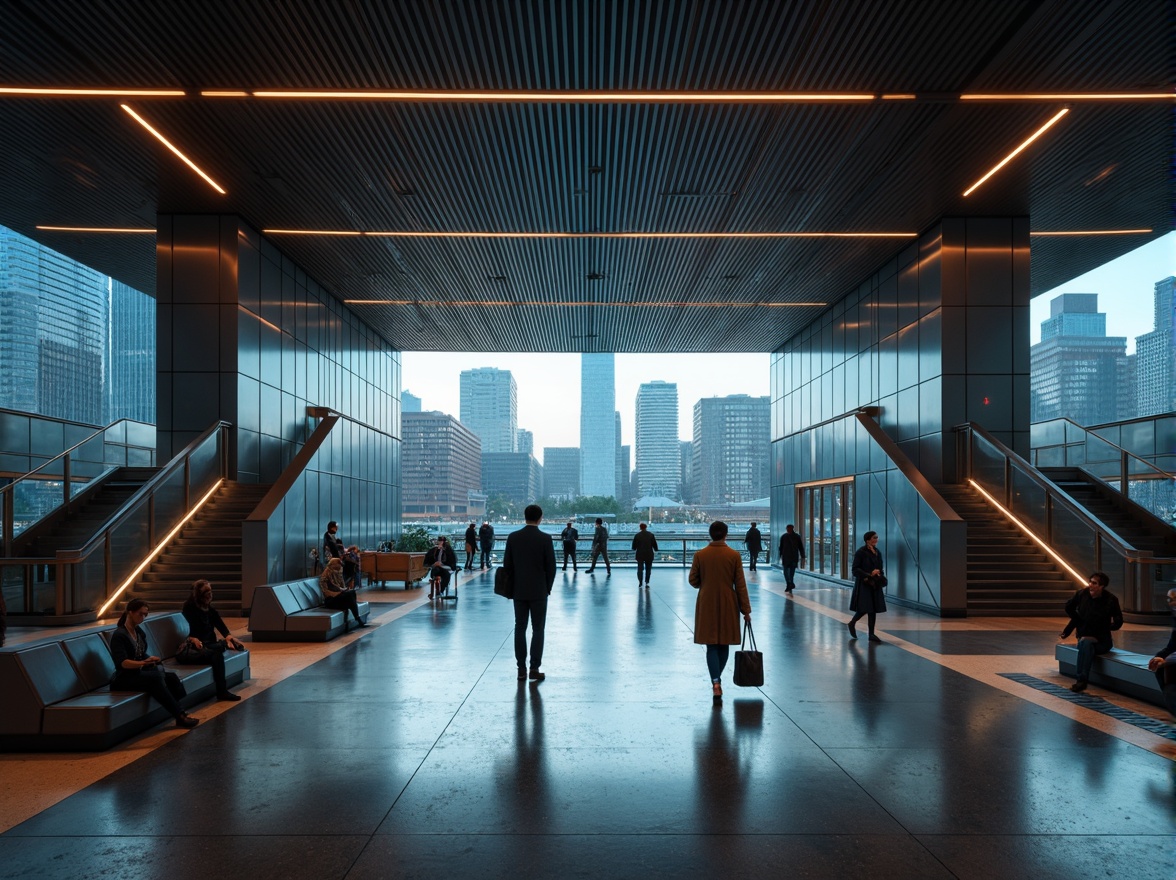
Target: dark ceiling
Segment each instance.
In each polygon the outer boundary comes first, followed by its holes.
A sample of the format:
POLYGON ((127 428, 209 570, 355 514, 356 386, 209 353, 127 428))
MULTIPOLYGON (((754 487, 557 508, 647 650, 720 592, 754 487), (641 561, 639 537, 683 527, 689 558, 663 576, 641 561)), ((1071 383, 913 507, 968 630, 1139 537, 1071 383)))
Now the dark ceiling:
POLYGON ((186 3, 3 0, 0 4, 0 86, 185 89, 179 98, 50 98, 0 95, 0 222, 149 293, 155 289, 152 235, 53 233, 36 225, 154 227, 157 213, 236 213, 256 228, 413 232, 397 238, 272 235, 275 242, 339 298, 399 301, 352 307, 397 349, 496 351, 771 351, 813 319, 825 304, 843 297, 904 246, 898 238, 607 238, 612 233, 921 232, 945 215, 1029 215, 1033 231, 1147 228, 1150 234, 1032 239, 1032 291, 1045 291, 1172 229, 1173 100, 960 101, 961 92, 1172 92, 1173 33, 1167 0, 764 2, 480 2, 476 0, 186 3), (468 91, 655 92, 653 97, 462 100, 340 100, 201 97, 214 89, 468 91), (219 195, 119 109, 125 101, 228 190, 219 195), (1064 105, 1072 112, 971 196, 960 194, 1064 105), (870 101, 741 102, 730 96, 750 92, 868 93, 870 101), (575 233, 569 238, 425 237, 429 233, 575 233), (691 102, 670 100, 682 91, 701 93, 691 102))

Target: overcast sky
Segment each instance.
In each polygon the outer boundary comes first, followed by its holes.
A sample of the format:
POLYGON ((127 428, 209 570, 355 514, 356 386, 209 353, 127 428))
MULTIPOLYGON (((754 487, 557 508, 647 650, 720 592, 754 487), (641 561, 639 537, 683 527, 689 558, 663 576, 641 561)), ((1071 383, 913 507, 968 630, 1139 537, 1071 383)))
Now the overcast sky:
MULTIPOLYGON (((543 446, 579 446, 580 355, 576 354, 511 354, 403 352, 403 388, 422 398, 424 409, 460 415, 459 379, 461 371, 485 366, 511 370, 518 386, 519 426, 535 433, 535 456, 541 460, 543 446)), ((693 405, 702 397, 742 394, 765 397, 769 392, 769 354, 704 355, 692 354, 618 354, 616 358, 616 399, 622 422, 622 443, 633 445, 636 394, 639 384, 657 379, 678 383, 680 439, 691 440, 693 405)), ((1129 352, 1134 351, 1135 337, 1153 330, 1153 290, 1155 282, 1176 273, 1176 233, 1171 234, 1032 300, 1031 342, 1040 341, 1040 322, 1049 317, 1049 300, 1063 292, 1099 293, 1099 309, 1107 314, 1108 336, 1127 336, 1129 352)))

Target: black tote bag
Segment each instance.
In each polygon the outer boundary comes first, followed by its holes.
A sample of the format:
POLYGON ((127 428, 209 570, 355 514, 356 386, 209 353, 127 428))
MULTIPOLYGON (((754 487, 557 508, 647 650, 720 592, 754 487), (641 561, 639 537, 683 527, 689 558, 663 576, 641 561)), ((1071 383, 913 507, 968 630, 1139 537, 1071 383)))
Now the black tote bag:
POLYGON ((514 596, 514 587, 512 579, 504 567, 500 566, 495 573, 494 592, 499 595, 513 600, 514 596))
POLYGON ((763 656, 756 648, 753 631, 749 622, 745 620, 741 650, 735 651, 733 681, 736 686, 747 687, 761 687, 764 683, 763 656), (751 650, 745 650, 745 644, 749 641, 751 650))

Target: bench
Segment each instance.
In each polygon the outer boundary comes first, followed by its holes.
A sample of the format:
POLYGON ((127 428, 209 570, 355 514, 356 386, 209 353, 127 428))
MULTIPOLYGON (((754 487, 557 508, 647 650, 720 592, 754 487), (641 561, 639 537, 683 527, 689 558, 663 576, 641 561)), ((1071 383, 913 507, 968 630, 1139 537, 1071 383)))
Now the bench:
POLYGON ((360 567, 362 572, 367 575, 369 584, 378 580, 383 588, 388 581, 403 581, 405 589, 409 589, 412 583, 424 577, 427 573, 424 553, 387 552, 363 551, 360 555, 360 567))
MULTIPOLYGON (((1090 683, 1161 706, 1165 706, 1163 695, 1154 672, 1148 670, 1147 666, 1153 655, 1144 655, 1113 648, 1109 652, 1095 657, 1091 668, 1090 683)), ((1055 648, 1055 658, 1059 664, 1059 670, 1063 675, 1076 676, 1077 647, 1069 644, 1058 644, 1055 648)))
MULTIPOLYGON (((112 691, 109 685, 115 669, 108 642, 117 627, 108 627, 58 636, 23 645, 0 649, 0 693, 4 694, 4 711, 0 713, 0 749, 7 751, 99 751, 151 728, 172 716, 157 702, 142 692, 112 691)), ((149 617, 142 626, 147 638, 149 653, 164 658, 166 668, 180 676, 188 693, 181 703, 186 709, 216 695, 210 666, 182 665, 175 661, 175 653, 190 631, 186 619, 178 612, 149 617)), ((227 681, 231 687, 250 678, 249 651, 225 652, 227 681)))
MULTIPOLYGON (((318 578, 307 579, 260 586, 255 588, 248 626, 255 641, 328 641, 345 632, 349 612, 323 607, 318 578)), ((369 602, 358 601, 359 616, 366 623, 370 614, 369 602)))

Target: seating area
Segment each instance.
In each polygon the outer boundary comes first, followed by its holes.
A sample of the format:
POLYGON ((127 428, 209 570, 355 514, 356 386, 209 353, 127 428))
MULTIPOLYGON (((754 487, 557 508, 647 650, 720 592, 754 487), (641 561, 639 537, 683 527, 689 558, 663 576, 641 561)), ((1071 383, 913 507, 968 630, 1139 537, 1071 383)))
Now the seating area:
MULTIPOLYGON (((4 708, 0 715, 0 751, 102 751, 171 717, 161 705, 142 692, 112 691, 108 685, 115 671, 108 642, 116 627, 108 626, 0 650, 0 686, 4 708)), ((188 709, 216 695, 210 666, 178 665, 174 654, 189 632, 187 620, 178 612, 149 617, 143 624, 149 652, 164 659, 166 667, 180 676, 188 693, 181 704, 188 709)), ((245 650, 225 654, 227 680, 231 687, 250 678, 249 652, 245 650)))
MULTIPOLYGON (((1162 693, 1154 673, 1146 668, 1152 656, 1113 648, 1108 652, 1094 659, 1089 680, 1092 684, 1161 706, 1165 705, 1162 693)), ((1077 648, 1071 644, 1058 644, 1055 648, 1055 658, 1059 664, 1059 670, 1063 675, 1076 676, 1077 648)))
POLYGON ((383 589, 389 581, 396 582, 403 581, 405 589, 409 589, 413 583, 424 577, 427 572, 424 553, 362 551, 360 555, 361 570, 367 577, 367 584, 373 584, 378 581, 383 589))
MULTIPOLYGON (((248 627, 255 641, 328 641, 346 632, 348 615, 345 611, 322 607, 322 595, 317 577, 301 580, 260 586, 255 589, 248 627)), ((358 601, 360 618, 366 623, 370 614, 370 604, 365 601, 358 601)))

